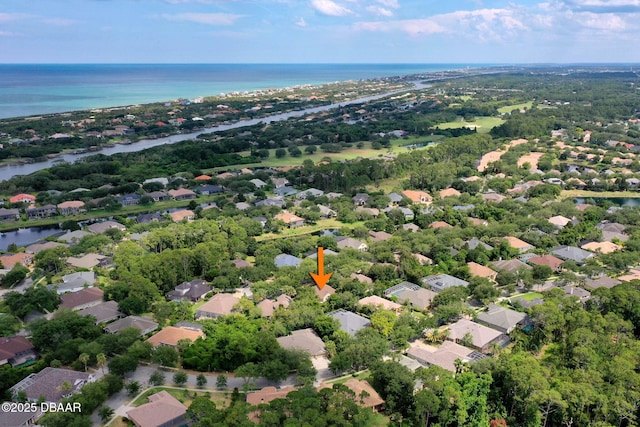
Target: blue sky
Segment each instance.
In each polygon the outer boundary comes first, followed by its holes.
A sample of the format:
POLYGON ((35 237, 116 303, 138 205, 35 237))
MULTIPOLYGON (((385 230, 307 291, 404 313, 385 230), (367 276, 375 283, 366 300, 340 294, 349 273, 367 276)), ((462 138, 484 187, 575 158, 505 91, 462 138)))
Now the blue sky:
POLYGON ((0 62, 7 63, 495 63, 640 62, 640 0, 368 0, 1 0, 0 5, 0 62))

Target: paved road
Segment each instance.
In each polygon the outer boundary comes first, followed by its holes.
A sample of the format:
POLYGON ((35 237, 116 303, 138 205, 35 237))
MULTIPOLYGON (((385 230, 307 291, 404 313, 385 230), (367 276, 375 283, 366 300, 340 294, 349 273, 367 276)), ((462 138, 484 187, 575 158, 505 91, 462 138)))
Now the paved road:
MULTIPOLYGON (((139 366, 137 370, 126 377, 126 382, 135 381, 140 383, 143 388, 137 397, 130 397, 124 389, 110 397, 104 404, 114 409, 116 415, 112 418, 112 422, 118 416, 126 416, 126 412, 134 407, 128 405, 147 390, 149 386, 148 379, 159 367, 155 365, 148 366, 139 366)), ((215 388, 216 380, 219 374, 213 373, 202 373, 208 378, 207 385, 203 388, 197 388, 197 378, 198 374, 187 374, 188 379, 184 387, 178 388, 197 389, 213 392, 221 392, 221 391, 215 388)), ((292 386, 296 384, 295 375, 291 375, 284 381, 276 383, 265 378, 258 378, 251 383, 257 388, 262 388, 268 386, 292 386)), ((227 377, 227 390, 222 392, 228 392, 236 387, 241 389, 245 382, 242 378, 227 377)), ((325 380, 334 376, 328 368, 322 368, 318 370, 316 385, 325 380)), ((165 385, 169 386, 173 386, 173 376, 176 371, 163 371, 165 378, 165 385)), ((103 425, 97 410, 91 416, 93 426, 98 427, 103 425)), ((100 371, 98 377, 103 376, 100 371)))

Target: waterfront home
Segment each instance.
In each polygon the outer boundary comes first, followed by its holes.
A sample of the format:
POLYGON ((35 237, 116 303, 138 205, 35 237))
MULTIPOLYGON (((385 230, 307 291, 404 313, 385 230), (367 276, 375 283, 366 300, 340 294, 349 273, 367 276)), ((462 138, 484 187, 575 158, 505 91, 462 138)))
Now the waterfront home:
POLYGON ((191 190, 183 188, 178 189, 174 190, 169 190, 168 192, 170 196, 176 200, 189 200, 197 198, 197 194, 191 190))
POLYGON ((18 209, 12 209, 0 208, 0 221, 14 221, 19 220, 20 216, 20 213, 18 209))
POLYGON ((123 207, 132 206, 138 205, 140 202, 141 196, 137 194, 133 193, 128 193, 130 194, 127 194, 115 197, 115 200, 119 202, 123 207))
POLYGON ((173 222, 190 221, 191 221, 196 218, 195 217, 195 213, 194 212, 190 210, 184 209, 185 210, 181 210, 170 213, 170 216, 173 222))
POLYGON ((27 219, 34 219, 45 218, 49 217, 58 213, 56 205, 49 204, 39 207, 34 207, 26 209, 27 219))
POLYGON ((282 221, 290 228, 294 228, 302 226, 305 224, 305 220, 302 218, 294 214, 287 211, 283 211, 283 212, 274 216, 274 219, 282 221))
POLYGON ((30 194, 26 194, 22 193, 10 197, 9 202, 12 203, 33 203, 36 201, 36 197, 30 194))
POLYGON ((93 233, 100 234, 104 233, 110 229, 115 228, 121 231, 125 231, 126 227, 118 222, 109 220, 109 221, 98 222, 90 225, 87 228, 87 230, 93 233))
POLYGON ((81 201, 67 201, 57 205, 57 208, 62 215, 67 215, 76 214, 84 210, 85 203, 81 201))

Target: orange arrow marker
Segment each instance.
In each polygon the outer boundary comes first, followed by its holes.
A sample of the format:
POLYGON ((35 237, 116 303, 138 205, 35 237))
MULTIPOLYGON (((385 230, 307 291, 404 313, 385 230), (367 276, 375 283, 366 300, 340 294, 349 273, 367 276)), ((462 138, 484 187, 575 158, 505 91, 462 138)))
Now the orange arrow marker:
POLYGON ((325 286, 332 275, 332 273, 324 273, 324 252, 323 247, 318 247, 317 256, 317 267, 318 273, 309 273, 320 290, 325 286))

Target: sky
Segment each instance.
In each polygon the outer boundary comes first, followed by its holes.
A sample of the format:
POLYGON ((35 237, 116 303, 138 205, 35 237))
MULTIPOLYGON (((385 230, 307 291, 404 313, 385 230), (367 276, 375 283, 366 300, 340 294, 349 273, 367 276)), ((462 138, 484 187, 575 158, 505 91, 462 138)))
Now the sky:
POLYGON ((316 0, 0 0, 0 62, 5 63, 435 63, 439 64, 558 63, 640 63, 640 0, 316 0))

